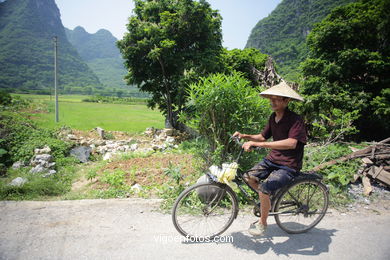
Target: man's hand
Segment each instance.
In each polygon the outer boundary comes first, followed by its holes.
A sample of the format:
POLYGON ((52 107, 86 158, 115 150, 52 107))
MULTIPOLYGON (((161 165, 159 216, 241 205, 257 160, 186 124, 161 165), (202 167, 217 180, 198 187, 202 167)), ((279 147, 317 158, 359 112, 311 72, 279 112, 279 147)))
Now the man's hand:
POLYGON ((242 134, 240 132, 236 131, 232 136, 233 137, 238 137, 240 140, 242 138, 242 134))
POLYGON ((247 141, 249 142, 245 142, 242 146, 243 149, 247 152, 252 150, 252 147, 254 147, 254 142, 252 141, 247 141))

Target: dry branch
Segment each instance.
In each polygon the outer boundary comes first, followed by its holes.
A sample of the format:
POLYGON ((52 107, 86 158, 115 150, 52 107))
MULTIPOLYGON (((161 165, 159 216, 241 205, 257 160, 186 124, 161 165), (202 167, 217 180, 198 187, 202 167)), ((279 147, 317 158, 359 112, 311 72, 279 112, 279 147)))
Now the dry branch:
MULTIPOLYGON (((318 171, 326 167, 342 162, 356 158, 367 157, 367 156, 372 157, 372 153, 373 149, 375 155, 375 150, 377 150, 381 144, 385 144, 389 142, 390 142, 390 137, 379 142, 365 148, 352 153, 346 156, 341 157, 321 164, 317 166, 310 170, 311 171, 318 171)), ((385 159, 390 158, 390 154, 388 153, 383 154, 380 151, 380 155, 375 156, 379 159, 385 159)))

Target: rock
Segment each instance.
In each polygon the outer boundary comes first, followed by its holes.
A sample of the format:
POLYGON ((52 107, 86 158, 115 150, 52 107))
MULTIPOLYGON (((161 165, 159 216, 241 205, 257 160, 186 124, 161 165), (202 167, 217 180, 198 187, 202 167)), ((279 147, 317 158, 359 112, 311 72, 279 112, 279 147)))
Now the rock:
POLYGON ((101 138, 104 139, 104 129, 100 128, 101 127, 97 127, 95 128, 101 138))
POLYGON ((168 136, 165 142, 169 144, 174 144, 176 140, 175 139, 174 137, 168 136))
POLYGON ((68 134, 67 138, 70 140, 78 140, 78 139, 75 135, 71 134, 68 134))
POLYGON ((131 188, 131 190, 135 192, 135 193, 139 193, 142 189, 143 190, 141 185, 140 185, 138 183, 134 184, 131 188))
POLYGON ((47 171, 48 170, 41 165, 39 164, 37 165, 29 171, 33 174, 40 173, 47 171))
POLYGON ((84 146, 87 145, 88 145, 88 141, 84 139, 81 139, 80 141, 80 145, 84 146))
POLYGON ((18 178, 13 179, 9 185, 12 186, 19 187, 24 185, 27 181, 27 179, 20 177, 16 177, 18 178))
POLYGON ((45 146, 44 148, 40 149, 35 149, 34 152, 36 154, 48 154, 52 151, 51 150, 49 146, 45 146))
POLYGON ((50 163, 47 165, 47 168, 52 168, 57 164, 54 162, 50 163))
POLYGON ((52 155, 48 154, 38 154, 34 156, 33 160, 36 161, 42 161, 51 162, 53 159, 52 155))
POLYGON ((165 128, 167 129, 163 129, 162 132, 162 134, 163 132, 165 136, 174 136, 175 134, 175 130, 172 128, 165 128))
POLYGON ((49 172, 41 176, 44 177, 45 177, 45 178, 53 175, 57 173, 56 172, 55 170, 50 170, 49 172))
POLYGON ((104 154, 108 151, 106 147, 104 146, 100 146, 97 148, 97 152, 101 154, 104 154))
POLYGON ((152 137, 154 135, 155 131, 155 129, 153 128, 146 128, 146 132, 145 130, 144 135, 149 136, 147 137, 152 137))
POLYGON ((12 169, 19 169, 25 166, 24 162, 22 161, 18 161, 16 162, 12 165, 12 169))
POLYGON ((133 144, 130 146, 130 150, 133 151, 137 150, 138 148, 138 144, 133 144))
POLYGON ((111 160, 113 158, 113 154, 109 152, 107 153, 103 156, 103 160, 111 160))
POLYGON ((154 144, 153 146, 152 144, 152 149, 156 151, 158 150, 162 150, 163 148, 163 147, 156 144, 154 144))
POLYGON ((92 149, 90 147, 86 146, 80 146, 73 148, 70 152, 71 155, 77 158, 80 162, 84 163, 89 161, 89 157, 92 149))

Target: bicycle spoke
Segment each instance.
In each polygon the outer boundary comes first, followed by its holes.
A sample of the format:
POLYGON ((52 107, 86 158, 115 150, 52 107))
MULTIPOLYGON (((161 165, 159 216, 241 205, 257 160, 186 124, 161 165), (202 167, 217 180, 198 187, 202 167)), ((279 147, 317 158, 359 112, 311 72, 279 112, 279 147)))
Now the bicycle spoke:
POLYGON ((201 184, 192 186, 183 192, 176 202, 173 211, 172 218, 176 228, 181 234, 185 235, 203 237, 211 237, 221 233, 228 228, 234 219, 235 209, 237 205, 233 192, 225 190, 214 184, 201 184))
POLYGON ((325 214, 328 201, 328 197, 325 186, 316 181, 308 180, 299 180, 280 195, 276 202, 274 215, 278 225, 287 232, 292 233, 300 233, 305 232, 315 226, 322 218, 325 214))

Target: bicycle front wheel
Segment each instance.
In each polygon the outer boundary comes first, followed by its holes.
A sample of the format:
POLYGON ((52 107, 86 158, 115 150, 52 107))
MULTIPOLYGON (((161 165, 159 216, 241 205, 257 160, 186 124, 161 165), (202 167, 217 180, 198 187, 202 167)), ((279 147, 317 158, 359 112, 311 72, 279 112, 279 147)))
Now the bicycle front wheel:
POLYGON ((238 203, 237 198, 233 190, 227 185, 219 183, 200 183, 192 186, 183 191, 177 199, 173 207, 172 214, 173 223, 178 232, 184 236, 199 238, 212 238, 221 234, 228 229, 237 215, 238 209, 238 203))
POLYGON ((275 219, 279 227, 288 233, 297 234, 306 232, 318 224, 326 213, 329 201, 327 187, 317 180, 299 180, 288 187, 283 191, 281 193, 276 202, 274 209, 275 214, 275 219))

